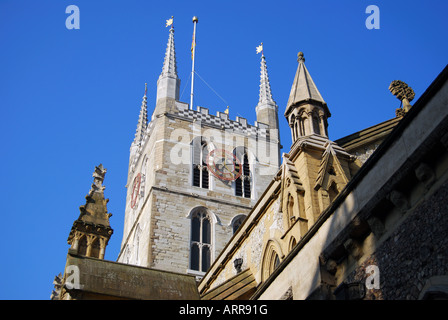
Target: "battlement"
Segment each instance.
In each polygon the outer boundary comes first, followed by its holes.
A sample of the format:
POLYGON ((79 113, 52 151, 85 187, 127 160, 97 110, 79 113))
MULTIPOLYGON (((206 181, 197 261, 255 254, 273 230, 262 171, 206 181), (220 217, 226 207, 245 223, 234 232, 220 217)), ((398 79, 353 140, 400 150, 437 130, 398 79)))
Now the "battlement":
POLYGON ((255 121, 254 125, 248 124, 247 119, 242 117, 236 117, 236 120, 230 120, 228 114, 218 111, 216 116, 209 113, 209 109, 197 106, 197 110, 193 110, 189 109, 189 104, 177 101, 176 102, 176 107, 180 111, 174 115, 191 121, 201 121, 205 125, 226 130, 231 130, 234 132, 238 132, 245 135, 256 137, 256 136, 266 138, 268 137, 268 133, 269 125, 255 121))

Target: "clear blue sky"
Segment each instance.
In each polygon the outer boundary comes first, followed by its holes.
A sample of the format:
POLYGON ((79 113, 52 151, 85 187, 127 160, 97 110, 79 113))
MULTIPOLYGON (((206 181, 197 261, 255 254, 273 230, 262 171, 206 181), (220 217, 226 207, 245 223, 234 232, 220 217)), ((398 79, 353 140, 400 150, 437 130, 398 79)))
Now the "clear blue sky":
POLYGON ((174 15, 178 74, 181 80, 182 101, 189 102, 190 48, 193 28, 192 17, 198 15, 196 71, 225 101, 225 102, 196 77, 195 103, 210 109, 213 114, 230 106, 230 119, 240 114, 254 124, 260 72, 260 55, 256 54, 255 47, 263 42, 274 99, 279 107, 282 142, 286 153, 290 145, 290 133, 283 115, 297 65, 297 52, 304 51, 308 69, 332 113, 329 123, 330 139, 337 139, 393 117, 400 103, 388 90, 390 82, 397 79, 407 82, 416 92, 415 102, 447 63, 448 5, 446 1, 361 0, 271 1, 162 1, 0 0, 0 66, 1 150, 0 167, 2 216, 0 279, 0 299, 50 299, 53 277, 64 269, 69 231, 90 188, 94 166, 102 163, 108 170, 104 184, 114 232, 106 252, 106 259, 116 260, 122 240, 129 148, 134 137, 145 81, 148 85, 149 113, 154 109, 157 79, 161 71, 168 35, 165 20, 174 15), (365 8, 372 3, 380 8, 380 30, 367 30, 365 8), (80 30, 66 29, 66 6, 78 5, 80 12, 80 30))

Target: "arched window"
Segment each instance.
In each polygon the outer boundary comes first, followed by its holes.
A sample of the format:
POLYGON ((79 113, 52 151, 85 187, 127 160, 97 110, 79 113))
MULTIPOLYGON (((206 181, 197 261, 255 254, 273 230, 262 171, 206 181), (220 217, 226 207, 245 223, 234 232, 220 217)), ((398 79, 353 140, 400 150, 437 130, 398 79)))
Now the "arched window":
POLYGON ((95 237, 92 241, 91 245, 90 254, 89 256, 92 257, 98 258, 100 254, 100 243, 99 238, 95 237))
POLYGON ((237 231, 244 221, 246 217, 245 215, 239 215, 232 220, 232 224, 233 234, 237 231))
POLYGON ((320 124, 319 118, 318 115, 314 114, 312 117, 313 126, 313 130, 315 134, 321 135, 320 124))
POLYGON ((209 171, 207 165, 206 158, 208 154, 207 149, 207 143, 202 137, 198 137, 193 140, 192 145, 192 151, 193 155, 192 164, 193 177, 192 181, 194 186, 201 187, 207 189, 209 188, 209 171))
POLYGON ((139 257, 140 243, 141 233, 141 229, 139 224, 138 223, 135 230, 134 239, 134 260, 136 264, 139 264, 139 257))
POLYGON ((273 240, 269 241, 265 249, 262 268, 262 276, 264 282, 274 271, 279 265, 281 261, 281 250, 279 246, 273 240))
POLYGON ((190 269, 203 272, 207 271, 211 264, 212 236, 212 222, 210 216, 205 208, 200 208, 191 213, 191 230, 190 253, 190 269))
POLYGON ((295 238, 293 237, 291 237, 289 244, 289 251, 291 251, 297 244, 297 242, 295 238))
POLYGON ((87 253, 87 237, 84 235, 80 237, 78 248, 78 254, 80 255, 84 255, 84 257, 87 253))
POLYGON ((252 179, 250 170, 250 166, 248 157, 247 152, 241 150, 237 148, 234 152, 236 157, 239 159, 241 164, 236 164, 236 172, 241 172, 241 174, 235 181, 235 196, 241 196, 247 198, 251 198, 251 181, 252 179))

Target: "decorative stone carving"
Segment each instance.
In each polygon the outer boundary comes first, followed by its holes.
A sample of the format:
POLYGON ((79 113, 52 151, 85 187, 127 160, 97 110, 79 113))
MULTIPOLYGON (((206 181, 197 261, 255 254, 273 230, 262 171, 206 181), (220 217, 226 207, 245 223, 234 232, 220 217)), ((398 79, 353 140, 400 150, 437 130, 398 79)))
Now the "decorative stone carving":
POLYGON ((419 180, 424 184, 426 189, 430 188, 435 179, 435 175, 433 170, 425 163, 421 163, 415 170, 415 174, 418 180, 419 180))
POLYGON ((388 196, 388 198, 397 209, 402 213, 406 212, 406 211, 409 207, 409 203, 405 195, 402 193, 396 190, 393 190, 388 196))
POLYGON ((405 82, 399 80, 395 80, 393 81, 392 81, 389 87, 390 92, 394 95, 402 102, 403 106, 403 107, 396 110, 396 116, 402 116, 408 112, 411 107, 410 102, 414 99, 415 95, 415 94, 412 88, 408 86, 405 82))

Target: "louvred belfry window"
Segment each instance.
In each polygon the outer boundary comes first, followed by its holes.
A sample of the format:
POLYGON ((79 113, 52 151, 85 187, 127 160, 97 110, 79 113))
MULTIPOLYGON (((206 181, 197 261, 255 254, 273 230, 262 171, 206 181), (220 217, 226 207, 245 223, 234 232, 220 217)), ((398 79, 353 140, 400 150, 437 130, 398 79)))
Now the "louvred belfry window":
POLYGON ((251 182, 250 165, 248 159, 247 153, 244 153, 241 160, 241 165, 237 164, 236 167, 236 171, 239 172, 242 170, 242 174, 235 180, 235 195, 237 196, 241 196, 246 198, 250 198, 251 196, 251 182))
POLYGON ((210 266, 211 262, 212 238, 212 225, 210 217, 207 212, 206 208, 201 208, 192 213, 191 218, 191 231, 190 254, 190 269, 203 272, 206 272, 210 266))
POLYGON ((207 189, 209 188, 209 171, 207 165, 206 159, 207 155, 207 145, 205 141, 200 137, 195 139, 194 139, 192 144, 193 160, 192 168, 193 174, 193 186, 200 187, 207 189))

